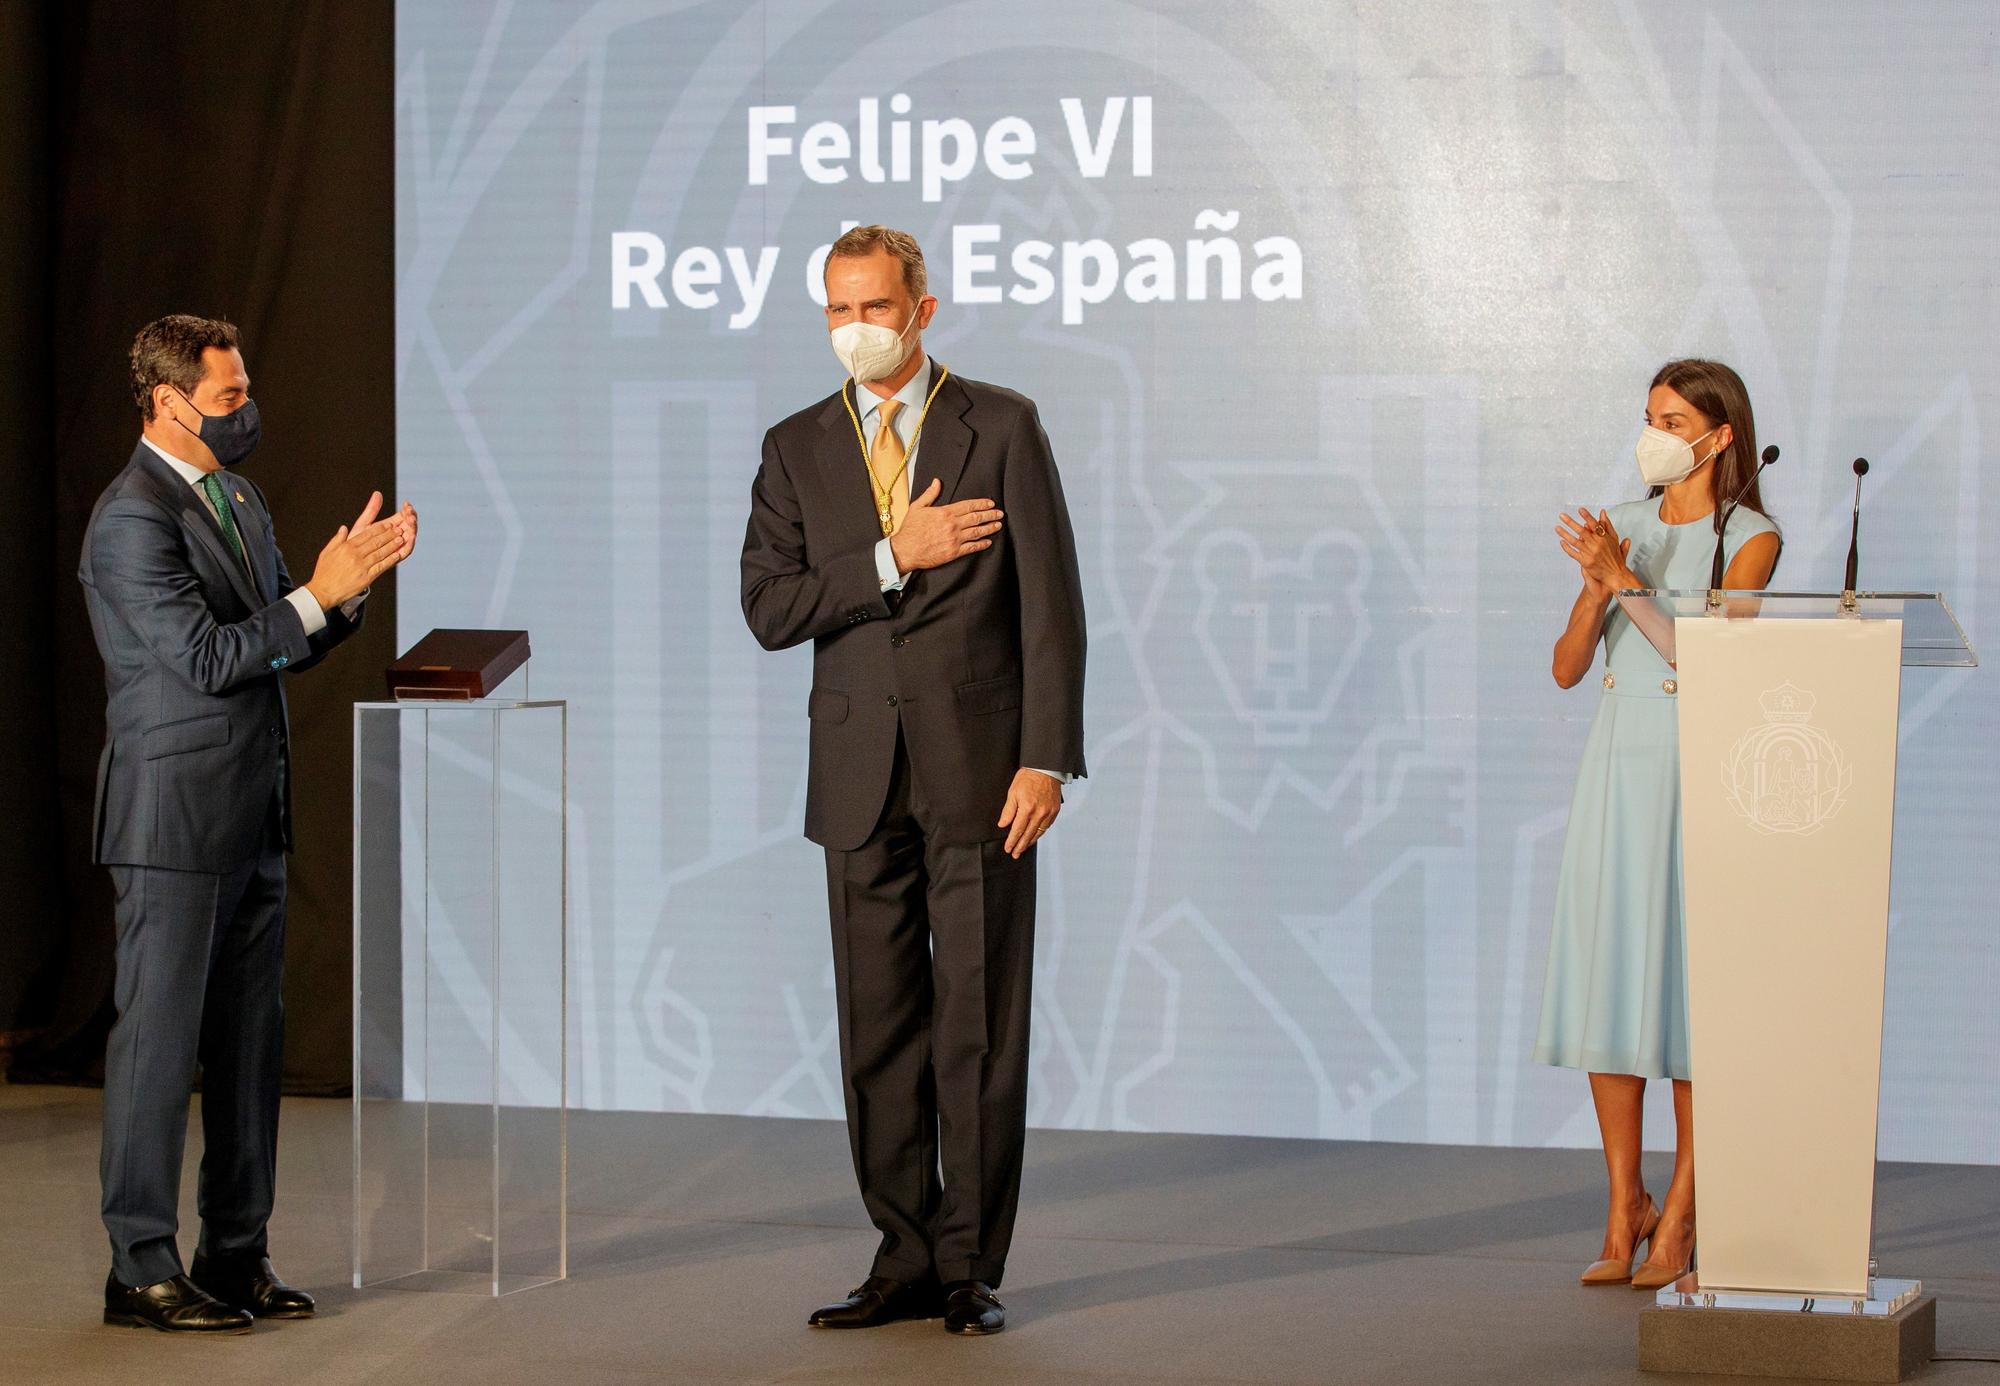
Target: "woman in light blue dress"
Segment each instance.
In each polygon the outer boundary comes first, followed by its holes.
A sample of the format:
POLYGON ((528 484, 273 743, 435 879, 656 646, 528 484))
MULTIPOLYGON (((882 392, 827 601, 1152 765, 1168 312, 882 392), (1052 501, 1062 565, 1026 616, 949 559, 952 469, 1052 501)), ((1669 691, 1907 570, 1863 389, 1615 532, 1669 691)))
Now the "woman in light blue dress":
POLYGON ((1745 387, 1728 365, 1685 359, 1663 366, 1650 385, 1638 458, 1648 497, 1593 514, 1586 507, 1563 517, 1557 531, 1563 550, 1578 566, 1583 586, 1553 654, 1553 676, 1561 688, 1572 688, 1590 674, 1600 642, 1606 651, 1603 690, 1583 753, 1561 861, 1536 1060, 1588 1071, 1609 1174, 1610 1202, 1601 1258, 1582 1273, 1582 1283, 1657 1288, 1690 1269, 1694 1242, 1692 1109, 1685 982, 1676 673, 1617 606, 1613 595, 1624 588, 1706 589, 1718 530, 1718 507, 1741 493, 1724 535, 1726 589, 1764 589, 1779 557, 1779 536, 1758 494, 1754 420, 1745 387), (1641 1182, 1641 1108, 1647 1079, 1673 1079, 1677 1133, 1675 1171, 1663 1205, 1657 1207, 1641 1182), (1646 1262, 1635 1274, 1632 1259, 1643 1242, 1651 1242, 1646 1262))

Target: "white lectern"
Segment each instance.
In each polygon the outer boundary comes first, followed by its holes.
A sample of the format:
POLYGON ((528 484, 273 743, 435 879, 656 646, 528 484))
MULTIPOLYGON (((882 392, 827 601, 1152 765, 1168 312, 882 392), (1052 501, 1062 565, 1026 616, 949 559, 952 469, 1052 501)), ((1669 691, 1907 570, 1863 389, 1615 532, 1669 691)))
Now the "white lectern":
POLYGON ((1690 1032, 1697 1139, 1698 1270, 1658 1295, 1661 1307, 1889 1317, 1918 1299, 1919 1282, 1876 1279, 1870 1255, 1901 667, 1966 666, 1977 662, 1948 606, 1935 595, 1698 592, 1623 592, 1620 604, 1677 669, 1690 1032))

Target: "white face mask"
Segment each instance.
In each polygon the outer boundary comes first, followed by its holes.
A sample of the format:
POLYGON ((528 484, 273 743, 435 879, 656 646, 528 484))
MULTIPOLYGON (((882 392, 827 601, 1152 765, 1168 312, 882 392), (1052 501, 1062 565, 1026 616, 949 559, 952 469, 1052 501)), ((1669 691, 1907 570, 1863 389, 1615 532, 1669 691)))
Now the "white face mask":
POLYGON ((910 321, 900 334, 880 325, 857 321, 844 324, 832 330, 830 336, 832 349, 852 378, 860 384, 890 376, 908 360, 910 345, 904 340, 916 326, 917 316, 913 310, 910 321))
MULTIPOLYGON (((1645 427, 1636 447, 1636 458, 1643 479, 1648 486, 1671 486, 1687 478, 1700 466, 1691 443, 1673 434, 1649 425, 1645 427)), ((1693 442, 1699 442, 1717 430, 1711 429, 1693 442)), ((1701 460, 1712 460, 1716 453, 1711 451, 1710 458, 1701 460)))

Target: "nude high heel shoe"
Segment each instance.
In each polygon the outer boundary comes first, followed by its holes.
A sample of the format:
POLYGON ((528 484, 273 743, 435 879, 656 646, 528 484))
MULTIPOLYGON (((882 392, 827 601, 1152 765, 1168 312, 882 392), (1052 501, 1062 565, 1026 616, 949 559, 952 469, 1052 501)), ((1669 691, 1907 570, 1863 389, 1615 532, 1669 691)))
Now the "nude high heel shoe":
POLYGON ((1691 1221, 1689 1227, 1688 1251, 1684 1262, 1678 1268, 1654 1265, 1650 1261, 1633 1274, 1630 1284, 1633 1289, 1639 1291, 1656 1291, 1671 1285, 1693 1270, 1696 1245, 1691 1221))
POLYGON ((1660 1221, 1660 1211, 1649 1196, 1639 1232, 1634 1237, 1632 1255, 1623 1261, 1606 1259, 1593 1262, 1580 1276, 1580 1284, 1586 1286, 1622 1285, 1633 1281, 1633 1265, 1641 1246, 1649 1242, 1660 1221))

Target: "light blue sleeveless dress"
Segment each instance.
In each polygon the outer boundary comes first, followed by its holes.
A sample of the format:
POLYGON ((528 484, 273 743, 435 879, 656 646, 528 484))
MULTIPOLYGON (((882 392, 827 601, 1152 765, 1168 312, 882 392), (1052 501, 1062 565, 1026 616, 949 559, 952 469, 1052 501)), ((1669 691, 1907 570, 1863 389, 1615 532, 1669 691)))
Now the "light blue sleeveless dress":
MULTIPOLYGON (((1550 1065, 1652 1078, 1690 1079, 1684 936, 1677 710, 1673 670, 1614 602, 1603 629, 1607 673, 1582 757, 1565 838, 1535 1060, 1550 1065)), ((1626 562, 1648 587, 1663 589, 1707 589, 1715 540, 1711 516, 1674 526, 1659 519, 1657 497, 1613 506, 1610 521, 1621 536, 1633 542, 1626 562)), ((1729 562, 1750 537, 1776 529, 1768 517, 1739 508, 1729 520, 1724 547, 1729 562)))

